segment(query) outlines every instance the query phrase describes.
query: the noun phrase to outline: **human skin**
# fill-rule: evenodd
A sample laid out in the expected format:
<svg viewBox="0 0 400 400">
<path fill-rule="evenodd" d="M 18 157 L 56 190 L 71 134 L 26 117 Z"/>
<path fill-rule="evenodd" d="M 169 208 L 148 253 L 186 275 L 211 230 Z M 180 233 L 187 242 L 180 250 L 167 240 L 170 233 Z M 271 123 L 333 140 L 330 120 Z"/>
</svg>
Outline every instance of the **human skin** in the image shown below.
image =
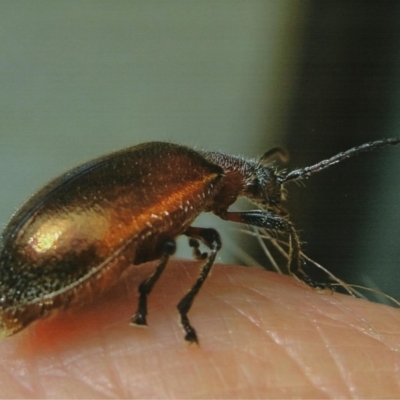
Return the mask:
<svg viewBox="0 0 400 400">
<path fill-rule="evenodd" d="M 281 398 L 400 398 L 400 310 L 327 291 L 319 292 L 291 278 L 259 269 L 236 266 L 216 265 L 194 303 L 189 317 L 199 336 L 199 345 L 189 345 L 184 341 L 175 306 L 197 277 L 199 262 L 174 260 L 170 262 L 149 298 L 148 328 L 131 327 L 128 323 L 136 308 L 137 286 L 154 268 L 154 263 L 132 267 L 116 286 L 96 300 L 79 309 L 69 310 L 35 323 L 16 335 L 5 339 L 0 344 L 0 398 Z"/>
</svg>

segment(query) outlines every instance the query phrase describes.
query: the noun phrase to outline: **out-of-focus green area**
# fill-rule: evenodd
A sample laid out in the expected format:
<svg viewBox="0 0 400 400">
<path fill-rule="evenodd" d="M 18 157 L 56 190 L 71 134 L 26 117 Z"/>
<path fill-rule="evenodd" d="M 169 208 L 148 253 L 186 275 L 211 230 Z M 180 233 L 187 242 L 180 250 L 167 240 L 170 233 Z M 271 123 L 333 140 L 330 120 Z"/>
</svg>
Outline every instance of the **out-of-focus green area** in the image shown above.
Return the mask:
<svg viewBox="0 0 400 400">
<path fill-rule="evenodd" d="M 0 223 L 2 227 L 20 204 L 49 179 L 90 158 L 121 148 L 152 140 L 165 140 L 198 147 L 255 157 L 274 145 L 285 145 L 291 154 L 290 168 L 308 165 L 363 142 L 389 136 L 399 136 L 400 95 L 399 70 L 400 50 L 399 5 L 395 1 L 373 4 L 356 1 L 332 2 L 293 0 L 111 1 L 6 0 L 0 4 L 0 188 Z M 400 298 L 399 246 L 400 206 L 399 148 L 363 156 L 311 178 L 305 187 L 289 186 L 289 209 L 305 243 L 305 252 L 346 280 L 380 288 Z M 221 261 L 235 261 L 239 246 L 263 263 L 263 257 L 256 241 L 235 238 L 235 233 L 227 232 Z M 227 227 L 216 219 L 201 219 L 197 225 Z"/>
</svg>

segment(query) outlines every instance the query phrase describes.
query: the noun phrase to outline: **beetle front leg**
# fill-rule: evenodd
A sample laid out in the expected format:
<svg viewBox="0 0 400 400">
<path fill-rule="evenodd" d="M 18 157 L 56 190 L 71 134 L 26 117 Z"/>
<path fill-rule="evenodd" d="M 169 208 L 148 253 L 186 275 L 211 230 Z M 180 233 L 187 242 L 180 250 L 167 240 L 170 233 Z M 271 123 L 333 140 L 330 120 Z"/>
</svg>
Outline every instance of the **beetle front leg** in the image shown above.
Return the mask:
<svg viewBox="0 0 400 400">
<path fill-rule="evenodd" d="M 290 273 L 312 288 L 323 289 L 330 286 L 329 284 L 321 283 L 315 281 L 306 274 L 301 267 L 302 262 L 301 253 L 301 246 L 299 237 L 292 223 L 285 218 L 277 215 L 269 211 L 257 210 L 241 212 L 226 212 L 219 215 L 222 219 L 246 224 L 271 230 L 276 230 L 281 232 L 285 232 L 289 234 L 290 246 L 288 268 Z"/>
<path fill-rule="evenodd" d="M 319 286 L 312 281 L 304 272 L 301 268 L 301 248 L 299 236 L 293 225 L 287 218 L 274 214 L 273 212 L 260 210 L 251 210 L 253 211 L 237 212 L 227 212 L 218 214 L 222 219 L 250 225 L 271 230 L 275 230 L 281 232 L 286 232 L 289 236 L 290 246 L 288 266 L 289 272 L 299 278 L 310 286 Z"/>
</svg>

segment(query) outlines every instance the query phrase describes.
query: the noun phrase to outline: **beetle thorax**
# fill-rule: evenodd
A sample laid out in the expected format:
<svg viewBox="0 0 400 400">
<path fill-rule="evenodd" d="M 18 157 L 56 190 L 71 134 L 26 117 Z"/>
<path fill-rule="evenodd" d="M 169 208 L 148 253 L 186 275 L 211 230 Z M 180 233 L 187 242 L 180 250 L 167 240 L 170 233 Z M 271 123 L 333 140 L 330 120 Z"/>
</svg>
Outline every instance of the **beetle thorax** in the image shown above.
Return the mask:
<svg viewBox="0 0 400 400">
<path fill-rule="evenodd" d="M 277 174 L 275 168 L 269 165 L 265 165 L 257 160 L 250 160 L 239 157 L 217 152 L 204 152 L 203 154 L 207 159 L 223 168 L 224 172 L 224 177 L 218 194 L 214 202 L 226 210 L 239 197 L 246 197 L 265 209 L 277 208 L 283 199 L 282 186 L 277 180 Z"/>
</svg>

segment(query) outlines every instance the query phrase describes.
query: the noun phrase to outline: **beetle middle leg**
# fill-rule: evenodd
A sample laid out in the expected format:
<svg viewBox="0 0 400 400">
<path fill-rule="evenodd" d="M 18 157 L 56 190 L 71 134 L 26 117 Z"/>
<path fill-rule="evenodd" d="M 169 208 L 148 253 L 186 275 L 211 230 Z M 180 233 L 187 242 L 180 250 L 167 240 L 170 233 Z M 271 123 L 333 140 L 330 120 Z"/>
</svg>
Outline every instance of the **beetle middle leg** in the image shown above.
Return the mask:
<svg viewBox="0 0 400 400">
<path fill-rule="evenodd" d="M 147 313 L 147 298 L 151 291 L 154 285 L 157 281 L 164 270 L 166 266 L 171 255 L 175 254 L 176 246 L 175 241 L 169 238 L 164 244 L 162 257 L 161 257 L 160 261 L 152 275 L 141 283 L 138 288 L 139 293 L 138 308 L 136 314 L 132 318 L 131 323 L 140 326 L 147 325 L 146 319 Z"/>
<path fill-rule="evenodd" d="M 221 240 L 217 231 L 212 229 L 189 227 L 184 234 L 190 238 L 190 245 L 194 248 L 194 252 L 197 259 L 202 259 L 206 258 L 206 262 L 202 267 L 199 275 L 195 283 L 186 295 L 181 300 L 178 304 L 177 307 L 181 317 L 181 322 L 185 332 L 185 340 L 191 343 L 198 343 L 197 333 L 190 323 L 187 315 L 193 303 L 194 299 L 208 276 L 212 267 L 219 249 L 221 248 Z M 200 252 L 198 248 L 199 243 L 198 240 L 204 243 L 211 250 L 209 254 Z"/>
</svg>

